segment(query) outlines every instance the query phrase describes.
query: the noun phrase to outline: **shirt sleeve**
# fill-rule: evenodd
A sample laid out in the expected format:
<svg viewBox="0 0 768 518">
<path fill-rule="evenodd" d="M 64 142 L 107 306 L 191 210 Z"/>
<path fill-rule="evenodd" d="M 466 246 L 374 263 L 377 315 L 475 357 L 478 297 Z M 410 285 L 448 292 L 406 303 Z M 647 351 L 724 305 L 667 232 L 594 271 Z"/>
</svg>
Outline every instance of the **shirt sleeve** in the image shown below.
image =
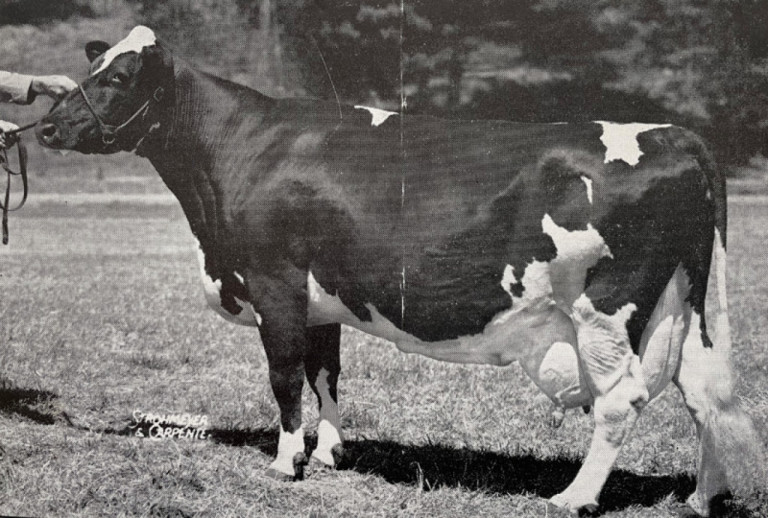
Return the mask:
<svg viewBox="0 0 768 518">
<path fill-rule="evenodd" d="M 0 71 L 0 102 L 9 102 L 17 104 L 28 104 L 34 100 L 34 96 L 31 92 L 31 85 L 33 76 L 3 71 Z"/>
</svg>

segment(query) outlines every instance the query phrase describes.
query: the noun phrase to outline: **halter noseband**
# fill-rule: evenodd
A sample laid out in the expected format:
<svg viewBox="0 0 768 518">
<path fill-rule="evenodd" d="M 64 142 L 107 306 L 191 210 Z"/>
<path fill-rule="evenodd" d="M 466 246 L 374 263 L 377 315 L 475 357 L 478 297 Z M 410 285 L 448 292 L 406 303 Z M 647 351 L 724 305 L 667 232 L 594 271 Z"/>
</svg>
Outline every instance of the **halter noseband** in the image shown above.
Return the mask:
<svg viewBox="0 0 768 518">
<path fill-rule="evenodd" d="M 151 101 L 160 102 L 164 95 L 165 91 L 162 86 L 158 86 L 153 93 L 152 97 L 143 103 L 141 107 L 123 123 L 118 125 L 112 125 L 106 124 L 96 111 L 85 92 L 81 84 L 77 84 L 79 89 L 88 108 L 94 117 L 98 124 L 102 135 L 102 141 L 105 146 L 112 145 L 115 141 L 118 133 L 141 115 L 142 121 L 149 109 Z"/>
</svg>

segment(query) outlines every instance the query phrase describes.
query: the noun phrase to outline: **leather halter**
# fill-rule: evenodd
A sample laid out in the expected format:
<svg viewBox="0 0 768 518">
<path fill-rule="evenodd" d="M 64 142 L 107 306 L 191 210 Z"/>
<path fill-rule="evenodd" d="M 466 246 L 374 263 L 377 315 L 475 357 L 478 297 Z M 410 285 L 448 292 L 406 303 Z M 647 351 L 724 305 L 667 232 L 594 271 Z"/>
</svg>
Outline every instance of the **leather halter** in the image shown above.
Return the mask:
<svg viewBox="0 0 768 518">
<path fill-rule="evenodd" d="M 114 125 L 106 124 L 98 114 L 85 92 L 81 84 L 77 84 L 79 89 L 88 108 L 94 117 L 98 124 L 102 135 L 102 141 L 105 146 L 111 145 L 115 142 L 118 133 L 141 115 L 142 121 L 148 112 L 151 101 L 160 102 L 164 95 L 165 91 L 162 86 L 158 86 L 153 93 L 152 97 L 143 103 L 139 109 L 124 122 L 118 125 Z"/>
</svg>

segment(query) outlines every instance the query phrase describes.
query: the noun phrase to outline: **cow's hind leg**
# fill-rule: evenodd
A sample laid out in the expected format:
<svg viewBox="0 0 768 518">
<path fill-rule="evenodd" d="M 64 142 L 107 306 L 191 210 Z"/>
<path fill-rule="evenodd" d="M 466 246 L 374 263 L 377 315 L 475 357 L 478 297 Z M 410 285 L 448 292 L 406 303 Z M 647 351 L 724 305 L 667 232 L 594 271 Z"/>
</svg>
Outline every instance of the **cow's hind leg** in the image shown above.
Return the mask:
<svg viewBox="0 0 768 518">
<path fill-rule="evenodd" d="M 574 304 L 574 320 L 578 329 L 578 352 L 587 383 L 595 398 L 594 407 L 595 427 L 589 451 L 574 481 L 561 493 L 552 497 L 551 502 L 556 505 L 574 511 L 582 509 L 593 510 L 597 507 L 597 500 L 622 445 L 632 430 L 641 411 L 647 403 L 649 398 L 639 359 L 630 348 L 626 323 L 635 307 L 631 303 L 609 316 L 596 310 L 587 296 L 583 295 Z"/>
<path fill-rule="evenodd" d="M 341 327 L 338 323 L 307 328 L 307 350 L 305 356 L 305 367 L 307 379 L 318 400 L 319 408 L 318 441 L 317 446 L 313 452 L 310 461 L 314 465 L 318 460 L 321 466 L 335 467 L 342 453 L 342 436 L 337 401 L 337 385 L 340 369 L 340 360 L 339 351 Z"/>
<path fill-rule="evenodd" d="M 731 491 L 738 493 L 747 493 L 757 488 L 764 489 L 766 482 L 764 455 L 760 447 L 761 442 L 750 419 L 742 409 L 734 392 L 734 375 L 730 357 L 730 337 L 724 277 L 725 251 L 718 245 L 714 252 L 719 307 L 716 314 L 714 332 L 710 342 L 701 324 L 701 316 L 688 306 L 689 332 L 684 342 L 679 366 L 673 380 L 682 393 L 686 404 L 695 422 L 699 441 L 697 480 L 696 489 L 686 503 L 701 516 L 708 516 L 712 499 L 716 496 Z"/>
</svg>

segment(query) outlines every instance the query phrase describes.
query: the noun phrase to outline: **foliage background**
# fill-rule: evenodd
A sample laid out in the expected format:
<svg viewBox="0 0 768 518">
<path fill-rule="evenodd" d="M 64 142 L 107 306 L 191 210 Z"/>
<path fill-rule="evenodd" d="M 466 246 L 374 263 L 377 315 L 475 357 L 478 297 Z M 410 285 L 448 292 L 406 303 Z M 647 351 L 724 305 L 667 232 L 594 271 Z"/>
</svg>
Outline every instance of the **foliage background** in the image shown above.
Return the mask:
<svg viewBox="0 0 768 518">
<path fill-rule="evenodd" d="M 676 123 L 691 127 L 708 138 L 722 164 L 740 166 L 759 154 L 767 155 L 768 94 L 768 2 L 757 0 L 493 0 L 340 0 L 5 0 L 0 3 L 0 28 L 26 24 L 46 29 L 60 20 L 122 20 L 127 28 L 134 23 L 145 23 L 157 31 L 176 51 L 206 70 L 277 96 L 308 95 L 342 100 L 447 117 L 508 119 L 522 121 L 608 120 Z M 123 33 L 111 31 L 93 36 L 115 42 Z"/>
</svg>

